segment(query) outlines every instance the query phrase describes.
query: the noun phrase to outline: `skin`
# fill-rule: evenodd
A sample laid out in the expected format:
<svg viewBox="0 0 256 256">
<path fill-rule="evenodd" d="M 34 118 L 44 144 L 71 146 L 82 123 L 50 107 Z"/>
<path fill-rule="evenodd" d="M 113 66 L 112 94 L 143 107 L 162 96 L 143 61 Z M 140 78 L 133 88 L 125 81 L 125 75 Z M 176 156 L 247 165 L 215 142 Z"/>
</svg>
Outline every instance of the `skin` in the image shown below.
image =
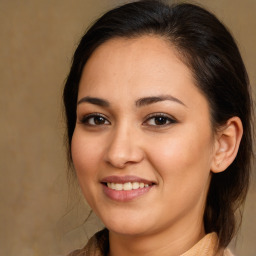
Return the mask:
<svg viewBox="0 0 256 256">
<path fill-rule="evenodd" d="M 134 39 L 111 39 L 96 49 L 86 64 L 79 85 L 77 112 L 77 121 L 72 140 L 72 158 L 83 194 L 91 207 L 110 231 L 110 255 L 163 255 L 180 255 L 188 250 L 205 235 L 203 223 L 204 206 L 211 177 L 211 169 L 216 172 L 225 170 L 225 164 L 220 168 L 219 162 L 223 162 L 225 150 L 217 151 L 221 146 L 230 144 L 222 142 L 213 132 L 211 128 L 209 106 L 206 98 L 195 85 L 191 72 L 187 66 L 180 60 L 174 48 L 161 38 L 153 36 L 144 36 Z M 152 181 L 156 184 L 146 193 L 132 200 L 123 202 L 112 200 L 103 192 L 102 179 L 110 175 L 121 176 L 131 175 Z M 156 102 L 146 102 L 138 104 L 140 98 L 168 95 L 168 99 Z M 88 102 L 85 97 L 97 98 L 109 102 L 106 104 L 98 101 Z M 163 124 L 159 125 L 158 119 L 159 113 L 164 114 Z M 102 119 L 88 114 L 101 113 Z"/>
</svg>

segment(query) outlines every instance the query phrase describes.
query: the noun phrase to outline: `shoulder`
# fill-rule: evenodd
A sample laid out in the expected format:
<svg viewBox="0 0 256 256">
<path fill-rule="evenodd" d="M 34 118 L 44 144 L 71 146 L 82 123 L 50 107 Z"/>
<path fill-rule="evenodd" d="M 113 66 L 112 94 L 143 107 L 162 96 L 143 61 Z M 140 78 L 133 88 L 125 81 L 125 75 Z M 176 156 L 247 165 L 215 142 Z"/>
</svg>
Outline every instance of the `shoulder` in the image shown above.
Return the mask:
<svg viewBox="0 0 256 256">
<path fill-rule="evenodd" d="M 80 250 L 76 250 L 68 254 L 67 256 L 85 256 L 86 254 L 86 252 L 82 249 L 78 249 Z"/>
<path fill-rule="evenodd" d="M 109 249 L 108 236 L 108 231 L 107 229 L 103 229 L 97 233 L 91 238 L 89 240 L 84 248 L 76 250 L 67 255 L 68 256 L 103 256 L 107 255 Z"/>
<path fill-rule="evenodd" d="M 225 249 L 223 255 L 224 256 L 235 256 L 229 249 Z"/>
</svg>

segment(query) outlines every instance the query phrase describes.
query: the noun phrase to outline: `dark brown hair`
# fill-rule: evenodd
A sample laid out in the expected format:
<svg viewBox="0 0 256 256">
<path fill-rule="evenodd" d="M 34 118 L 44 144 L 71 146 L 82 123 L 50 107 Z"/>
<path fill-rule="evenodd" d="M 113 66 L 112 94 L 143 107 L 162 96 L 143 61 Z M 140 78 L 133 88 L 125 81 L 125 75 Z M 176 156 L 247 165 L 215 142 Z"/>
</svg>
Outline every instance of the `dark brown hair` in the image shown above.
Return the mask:
<svg viewBox="0 0 256 256">
<path fill-rule="evenodd" d="M 69 159 L 72 163 L 70 148 L 71 141 L 76 121 L 76 108 L 79 83 L 84 66 L 95 49 L 106 41 L 116 37 L 131 38 L 149 34 L 156 35 L 168 40 L 180 53 L 182 61 L 189 67 L 192 72 L 198 87 L 208 100 L 210 106 L 212 127 L 215 131 L 231 117 L 238 116 L 242 121 L 244 133 L 237 156 L 231 165 L 224 172 L 212 175 L 204 215 L 204 224 L 206 232 L 217 232 L 219 239 L 219 247 L 226 247 L 236 232 L 236 223 L 235 212 L 243 203 L 248 190 L 252 152 L 252 130 L 251 126 L 252 114 L 252 104 L 250 93 L 248 76 L 237 46 L 231 35 L 225 27 L 213 14 L 198 6 L 190 4 L 177 4 L 169 6 L 161 1 L 148 0 L 130 3 L 114 9 L 108 12 L 95 22 L 82 38 L 75 52 L 70 72 L 65 85 L 63 96 L 66 114 Z"/>
</svg>

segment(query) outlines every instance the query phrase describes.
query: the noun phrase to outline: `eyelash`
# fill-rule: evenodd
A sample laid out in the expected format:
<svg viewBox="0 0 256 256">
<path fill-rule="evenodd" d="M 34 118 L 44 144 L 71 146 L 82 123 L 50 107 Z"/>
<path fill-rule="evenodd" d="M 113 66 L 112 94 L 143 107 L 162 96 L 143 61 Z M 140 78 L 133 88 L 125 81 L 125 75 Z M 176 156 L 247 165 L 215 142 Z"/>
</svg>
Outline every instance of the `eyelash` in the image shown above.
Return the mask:
<svg viewBox="0 0 256 256">
<path fill-rule="evenodd" d="M 168 125 L 177 123 L 177 120 L 172 117 L 169 115 L 162 113 L 152 113 L 154 114 L 150 114 L 143 123 L 142 125 L 145 126 L 154 126 L 163 127 L 168 126 Z M 80 122 L 85 125 L 91 126 L 95 126 L 110 125 L 111 123 L 105 116 L 99 113 L 91 113 L 93 114 L 86 115 L 81 118 Z M 161 122 L 162 121 L 166 122 L 168 123 L 160 124 L 156 124 L 156 118 L 160 118 L 163 120 L 157 120 Z M 95 124 L 97 122 L 95 118 L 103 118 L 102 119 L 97 121 L 104 122 L 104 123 Z M 154 124 L 149 124 L 148 122 L 153 120 L 154 119 L 155 119 Z M 91 118 L 93 120 L 93 124 L 89 122 Z"/>
<path fill-rule="evenodd" d="M 93 114 L 86 115 L 81 118 L 80 122 L 83 124 L 90 126 L 94 126 L 107 125 L 111 124 L 104 115 L 103 115 L 99 113 L 91 113 Z M 101 118 L 104 120 L 102 121 L 107 121 L 108 123 L 109 124 L 102 123 L 104 124 L 96 124 L 95 122 L 95 118 Z M 90 119 L 93 119 L 94 120 L 94 124 L 90 124 Z"/>
<path fill-rule="evenodd" d="M 164 113 L 152 113 L 154 114 L 150 114 L 143 123 L 143 125 L 154 126 L 164 127 L 169 125 L 172 124 L 177 123 L 177 120 L 172 117 L 171 116 Z M 151 120 L 155 119 L 154 123 L 155 122 L 156 123 L 156 118 L 161 118 L 165 121 L 169 123 L 162 124 L 145 124 Z"/>
</svg>

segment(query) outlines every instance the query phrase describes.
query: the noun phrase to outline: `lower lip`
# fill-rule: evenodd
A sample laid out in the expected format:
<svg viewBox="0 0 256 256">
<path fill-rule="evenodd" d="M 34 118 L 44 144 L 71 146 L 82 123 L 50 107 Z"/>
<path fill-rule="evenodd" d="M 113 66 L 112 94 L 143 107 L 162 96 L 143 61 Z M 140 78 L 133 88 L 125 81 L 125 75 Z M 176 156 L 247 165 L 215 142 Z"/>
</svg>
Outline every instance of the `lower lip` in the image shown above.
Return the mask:
<svg viewBox="0 0 256 256">
<path fill-rule="evenodd" d="M 110 188 L 103 184 L 103 191 L 110 199 L 121 202 L 124 202 L 133 200 L 145 194 L 151 190 L 153 186 L 146 187 L 133 190 L 129 190 L 127 191 L 123 190 L 119 191 L 120 190 L 114 190 Z"/>
</svg>

